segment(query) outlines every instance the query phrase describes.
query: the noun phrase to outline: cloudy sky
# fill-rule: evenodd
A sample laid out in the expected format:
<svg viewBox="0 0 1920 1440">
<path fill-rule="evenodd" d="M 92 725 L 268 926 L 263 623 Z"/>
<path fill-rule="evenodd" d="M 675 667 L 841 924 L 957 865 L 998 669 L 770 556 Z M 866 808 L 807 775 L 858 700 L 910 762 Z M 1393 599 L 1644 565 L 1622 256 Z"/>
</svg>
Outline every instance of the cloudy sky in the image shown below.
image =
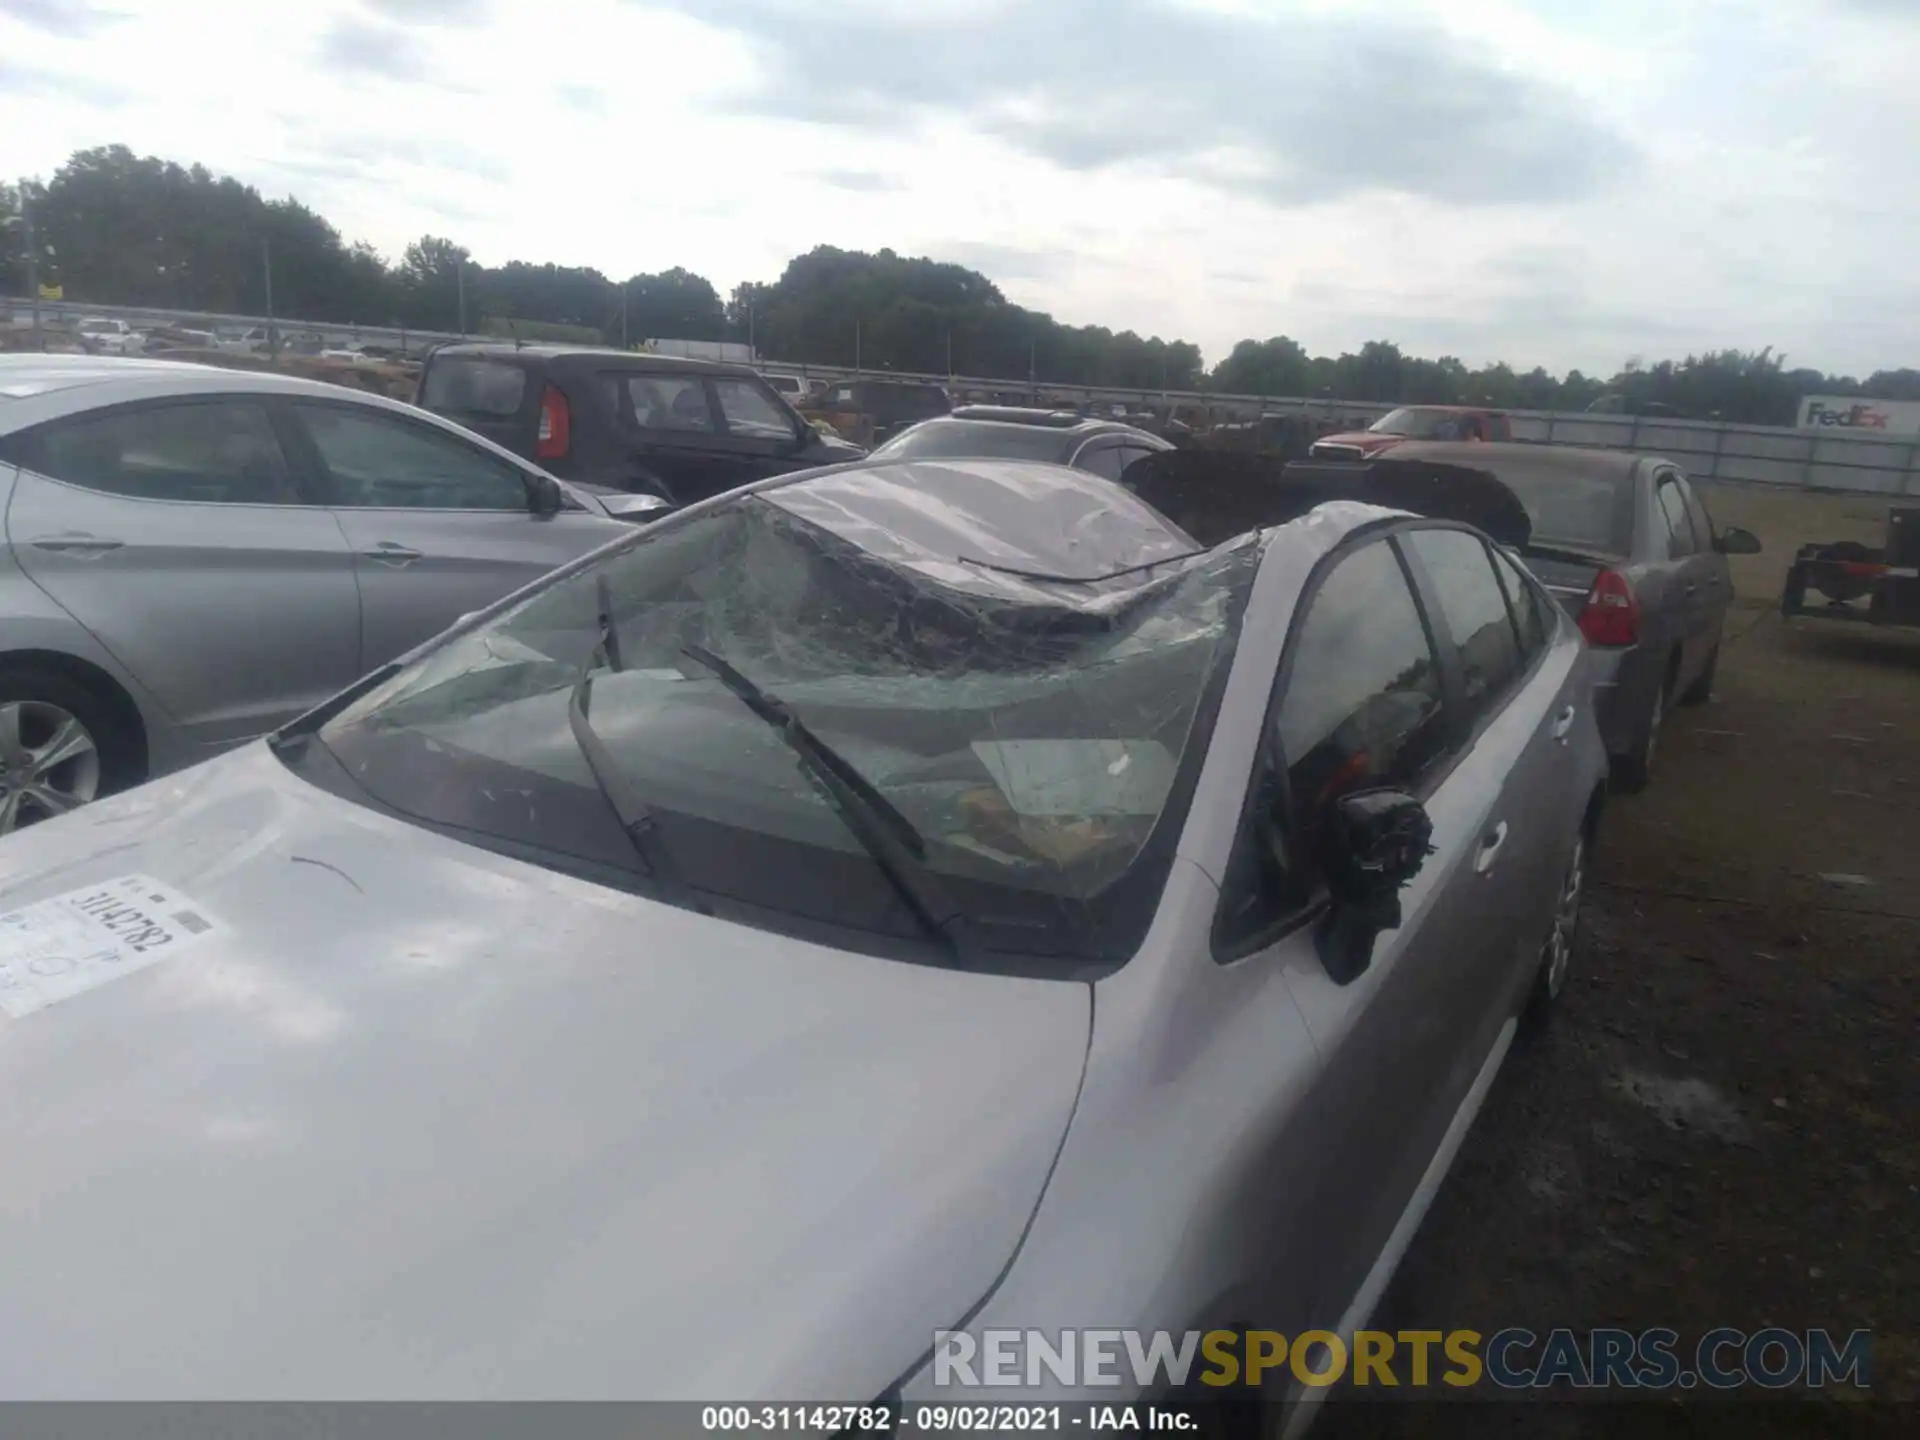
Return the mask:
<svg viewBox="0 0 1920 1440">
<path fill-rule="evenodd" d="M 0 0 L 0 175 L 50 174 L 74 148 L 111 143 L 237 175 L 271 195 L 293 194 L 391 255 L 424 231 L 451 235 L 488 264 L 515 258 L 597 266 L 612 276 L 685 264 L 718 285 L 775 277 L 788 257 L 819 243 L 932 255 L 981 268 L 1012 298 L 1069 320 L 1193 340 L 1216 362 L 1237 338 L 1285 333 L 1326 354 L 1385 337 L 1414 352 L 1611 372 L 1623 359 L 1772 344 L 1794 362 L 1858 374 L 1920 361 L 1920 0 L 302 0 Z"/>
</svg>

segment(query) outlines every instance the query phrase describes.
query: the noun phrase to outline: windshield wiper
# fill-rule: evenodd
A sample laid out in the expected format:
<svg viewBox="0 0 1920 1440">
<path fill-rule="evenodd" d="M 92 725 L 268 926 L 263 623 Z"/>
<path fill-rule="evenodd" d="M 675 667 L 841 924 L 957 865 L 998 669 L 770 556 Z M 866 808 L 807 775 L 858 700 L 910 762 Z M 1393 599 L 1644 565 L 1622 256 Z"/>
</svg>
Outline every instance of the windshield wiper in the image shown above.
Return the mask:
<svg viewBox="0 0 1920 1440">
<path fill-rule="evenodd" d="M 597 662 L 604 659 L 612 672 L 623 670 L 608 584 L 604 572 L 597 579 L 598 620 L 597 641 L 585 661 L 569 696 L 568 709 L 570 728 L 593 777 L 649 875 L 672 893 L 673 900 L 703 915 L 712 915 L 711 908 L 681 876 L 661 841 L 651 812 L 636 792 L 588 720 L 592 677 Z"/>
<path fill-rule="evenodd" d="M 850 831 L 866 849 L 927 933 L 943 942 L 958 962 L 972 968 L 980 951 L 967 918 L 937 874 L 925 862 L 925 842 L 904 815 L 877 787 L 814 733 L 790 708 L 704 645 L 684 646 L 682 653 L 713 674 L 794 751 L 811 777 L 826 791 Z"/>
</svg>

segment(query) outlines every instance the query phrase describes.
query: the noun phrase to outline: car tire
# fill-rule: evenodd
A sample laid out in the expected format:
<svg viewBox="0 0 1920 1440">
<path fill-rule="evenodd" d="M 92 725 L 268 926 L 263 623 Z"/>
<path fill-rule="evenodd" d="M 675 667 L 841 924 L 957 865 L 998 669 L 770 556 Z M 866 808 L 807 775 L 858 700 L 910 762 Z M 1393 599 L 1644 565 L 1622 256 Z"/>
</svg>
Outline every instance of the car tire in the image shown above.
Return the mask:
<svg viewBox="0 0 1920 1440">
<path fill-rule="evenodd" d="M 1565 869 L 1556 902 L 1552 929 L 1542 948 L 1539 967 L 1526 1004 L 1526 1020 L 1531 1024 L 1540 1024 L 1555 1006 L 1582 951 L 1579 920 L 1587 882 L 1592 838 L 1587 827 L 1583 827 Z"/>
<path fill-rule="evenodd" d="M 1642 727 L 1638 741 L 1631 752 L 1612 758 L 1611 773 L 1614 788 L 1621 793 L 1636 794 L 1644 791 L 1648 784 L 1667 705 L 1668 682 L 1663 682 L 1655 692 L 1646 723 Z"/>
<path fill-rule="evenodd" d="M 64 812 L 50 798 L 58 795 L 70 810 L 141 780 L 142 746 L 119 705 L 80 679 L 45 665 L 0 663 L 0 836 Z M 54 739 L 70 724 L 78 728 L 72 745 L 59 747 L 62 754 L 50 757 Z"/>
<path fill-rule="evenodd" d="M 1680 697 L 1680 704 L 1688 706 L 1705 705 L 1712 697 L 1720 650 L 1717 642 L 1701 673 Z"/>
</svg>

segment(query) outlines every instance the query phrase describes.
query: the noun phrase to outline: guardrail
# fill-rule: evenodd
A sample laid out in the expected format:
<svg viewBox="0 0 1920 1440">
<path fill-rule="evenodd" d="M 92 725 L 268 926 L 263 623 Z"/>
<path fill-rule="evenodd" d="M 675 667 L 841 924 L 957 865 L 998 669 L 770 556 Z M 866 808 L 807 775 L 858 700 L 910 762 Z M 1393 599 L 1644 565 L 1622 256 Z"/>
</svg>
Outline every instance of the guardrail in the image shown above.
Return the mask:
<svg viewBox="0 0 1920 1440">
<path fill-rule="evenodd" d="M 1790 428 L 1587 413 L 1508 411 L 1516 440 L 1657 452 L 1704 479 L 1781 487 L 1900 496 L 1920 496 L 1920 437 L 1881 439 L 1842 437 Z M 939 384 L 954 389 L 1030 396 L 1038 402 L 1118 403 L 1136 407 L 1194 405 L 1254 418 L 1263 414 L 1303 413 L 1361 427 L 1397 406 L 1378 402 L 1100 386 L 882 370 L 855 371 L 762 356 L 760 366 L 804 377 L 891 379 Z M 499 340 L 503 337 L 278 319 L 272 322 L 284 334 L 316 334 L 329 342 L 384 344 L 410 354 L 457 340 Z M 118 318 L 135 325 L 182 323 L 248 328 L 270 324 L 266 318 L 119 306 L 92 306 L 64 300 L 40 302 L 43 324 L 63 324 L 85 315 Z M 0 310 L 16 325 L 24 322 L 31 302 L 20 298 L 0 298 Z"/>
</svg>

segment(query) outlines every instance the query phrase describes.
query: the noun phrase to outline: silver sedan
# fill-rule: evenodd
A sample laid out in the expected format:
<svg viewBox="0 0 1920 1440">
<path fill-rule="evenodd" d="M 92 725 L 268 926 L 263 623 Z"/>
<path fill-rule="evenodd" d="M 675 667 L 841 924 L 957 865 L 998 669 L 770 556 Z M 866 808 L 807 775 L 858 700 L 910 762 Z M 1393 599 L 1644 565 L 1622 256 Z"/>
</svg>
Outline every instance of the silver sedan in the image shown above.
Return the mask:
<svg viewBox="0 0 1920 1440">
<path fill-rule="evenodd" d="M 972 1383 L 931 1360 L 938 1330 L 1356 1328 L 1378 1298 L 1530 1006 L 1546 1007 L 1564 986 L 1606 770 L 1575 623 L 1476 529 L 1341 499 L 1206 548 L 1110 480 L 1028 461 L 860 463 L 767 481 L 685 509 L 495 605 L 257 744 L 0 842 L 0 1335 L 0 1399 L 932 1399 Z M 1091 1396 L 1113 1402 L 1172 1378 L 1135 1376 Z"/>
<path fill-rule="evenodd" d="M 15 355 L 0 361 L 0 834 L 256 737 L 490 601 L 628 530 L 612 509 L 658 502 L 600 497 L 564 485 L 486 441 L 411 407 L 319 382 L 158 361 Z"/>
</svg>

